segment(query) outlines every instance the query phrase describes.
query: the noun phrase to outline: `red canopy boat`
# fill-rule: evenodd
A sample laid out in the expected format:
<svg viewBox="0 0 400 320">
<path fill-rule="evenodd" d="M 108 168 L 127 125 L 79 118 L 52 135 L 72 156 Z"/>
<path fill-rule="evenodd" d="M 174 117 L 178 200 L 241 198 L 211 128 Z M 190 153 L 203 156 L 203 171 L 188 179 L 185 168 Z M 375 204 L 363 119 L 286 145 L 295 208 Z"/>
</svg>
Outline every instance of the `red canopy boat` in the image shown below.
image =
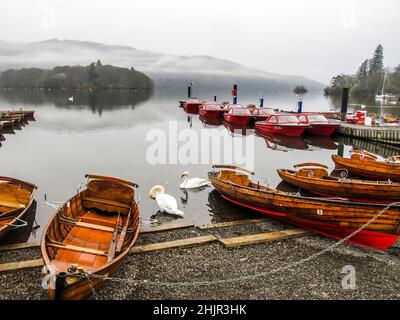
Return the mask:
<svg viewBox="0 0 400 320">
<path fill-rule="evenodd" d="M 202 105 L 200 106 L 199 111 L 199 115 L 203 117 L 210 118 L 221 118 L 224 112 L 223 108 L 217 103 L 215 102 L 204 101 Z"/>
<path fill-rule="evenodd" d="M 303 134 L 306 129 L 310 127 L 308 124 L 300 123 L 299 119 L 295 115 L 285 114 L 278 114 L 274 115 L 270 115 L 265 121 L 256 122 L 256 132 L 261 135 L 268 133 L 283 135 L 292 136 L 299 136 Z"/>
<path fill-rule="evenodd" d="M 199 116 L 199 120 L 202 122 L 205 127 L 210 126 L 218 126 L 222 125 L 223 121 L 222 118 L 214 118 Z"/>
<path fill-rule="evenodd" d="M 269 115 L 276 114 L 273 108 L 265 107 L 256 107 L 252 109 L 252 113 L 253 117 L 256 121 L 265 121 L 268 117 Z"/>
<path fill-rule="evenodd" d="M 252 115 L 249 109 L 240 105 L 229 105 L 226 107 L 228 111 L 224 114 L 224 117 L 225 121 L 235 124 L 242 125 L 248 125 L 251 119 L 252 119 Z"/>
<path fill-rule="evenodd" d="M 203 103 L 197 98 L 188 98 L 184 104 L 184 110 L 188 113 L 198 113 L 199 109 L 199 106 Z"/>
<path fill-rule="evenodd" d="M 316 113 L 302 113 L 298 115 L 298 118 L 301 123 L 312 126 L 306 129 L 306 133 L 325 136 L 330 136 L 337 131 L 339 127 L 339 123 L 333 123 L 327 119 L 324 115 Z"/>
<path fill-rule="evenodd" d="M 228 131 L 231 136 L 237 135 L 240 136 L 247 136 L 253 133 L 253 131 L 249 129 L 247 125 L 243 125 L 235 124 L 225 121 L 223 123 L 224 126 Z"/>
</svg>

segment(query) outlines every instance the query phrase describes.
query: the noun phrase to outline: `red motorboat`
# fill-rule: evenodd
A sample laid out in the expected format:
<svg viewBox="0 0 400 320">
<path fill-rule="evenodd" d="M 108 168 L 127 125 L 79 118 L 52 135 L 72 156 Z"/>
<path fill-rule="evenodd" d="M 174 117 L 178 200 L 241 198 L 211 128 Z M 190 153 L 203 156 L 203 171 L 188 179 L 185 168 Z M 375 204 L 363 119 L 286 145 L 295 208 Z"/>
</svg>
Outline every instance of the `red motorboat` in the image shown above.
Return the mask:
<svg viewBox="0 0 400 320">
<path fill-rule="evenodd" d="M 223 108 L 218 104 L 219 103 L 206 101 L 200 106 L 199 111 L 199 115 L 206 118 L 221 118 L 223 115 L 224 111 Z"/>
<path fill-rule="evenodd" d="M 270 115 L 276 114 L 276 113 L 273 108 L 263 107 L 256 107 L 252 109 L 252 115 L 256 122 L 257 121 L 265 121 L 268 117 Z"/>
<path fill-rule="evenodd" d="M 307 124 L 300 123 L 299 119 L 295 115 L 285 114 L 277 114 L 275 115 L 271 115 L 264 121 L 260 121 L 255 123 L 256 132 L 261 135 L 268 133 L 291 136 L 301 136 L 307 128 L 311 127 Z"/>
<path fill-rule="evenodd" d="M 236 135 L 241 136 L 247 136 L 252 134 L 253 132 L 253 130 L 249 129 L 247 125 L 243 125 L 235 124 L 225 121 L 223 123 L 224 127 L 228 130 L 230 135 L 232 136 Z"/>
<path fill-rule="evenodd" d="M 197 113 L 199 112 L 199 108 L 202 103 L 198 98 L 189 98 L 185 101 L 184 106 L 184 108 L 185 112 L 190 113 Z"/>
<path fill-rule="evenodd" d="M 217 118 L 207 117 L 199 116 L 199 120 L 202 122 L 205 127 L 210 126 L 214 126 L 214 127 L 222 125 L 223 123 L 222 117 Z"/>
<path fill-rule="evenodd" d="M 306 129 L 306 133 L 317 135 L 330 136 L 336 132 L 340 126 L 339 123 L 334 123 L 328 120 L 324 115 L 316 113 L 302 113 L 298 115 L 298 118 L 301 123 L 312 126 Z"/>
<path fill-rule="evenodd" d="M 240 105 L 228 105 L 227 110 L 228 110 L 224 115 L 224 120 L 233 124 L 244 125 L 248 125 L 251 119 L 252 119 L 252 115 L 249 109 Z"/>
</svg>

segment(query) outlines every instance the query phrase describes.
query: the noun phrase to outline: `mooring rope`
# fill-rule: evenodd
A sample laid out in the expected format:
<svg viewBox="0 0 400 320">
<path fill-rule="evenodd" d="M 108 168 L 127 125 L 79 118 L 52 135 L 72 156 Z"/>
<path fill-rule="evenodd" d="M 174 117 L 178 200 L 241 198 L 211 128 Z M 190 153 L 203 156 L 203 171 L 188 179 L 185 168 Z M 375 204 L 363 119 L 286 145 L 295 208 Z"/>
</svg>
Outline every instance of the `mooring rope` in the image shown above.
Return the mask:
<svg viewBox="0 0 400 320">
<path fill-rule="evenodd" d="M 316 258 L 326 253 L 335 249 L 349 240 L 367 227 L 375 221 L 389 209 L 394 206 L 400 205 L 400 202 L 392 202 L 383 209 L 374 217 L 362 226 L 344 238 L 316 253 L 293 263 L 267 271 L 254 274 L 226 279 L 215 280 L 193 281 L 174 282 L 158 281 L 127 279 L 115 277 L 111 277 L 107 275 L 98 275 L 85 272 L 83 273 L 68 273 L 65 275 L 78 278 L 91 278 L 100 279 L 104 281 L 109 281 L 125 283 L 137 285 L 143 284 L 146 285 L 152 285 L 172 287 L 177 286 L 212 286 L 216 285 L 243 281 L 246 280 L 253 280 L 262 277 L 268 276 L 291 269 Z M 91 286 L 92 291 L 95 289 Z"/>
</svg>

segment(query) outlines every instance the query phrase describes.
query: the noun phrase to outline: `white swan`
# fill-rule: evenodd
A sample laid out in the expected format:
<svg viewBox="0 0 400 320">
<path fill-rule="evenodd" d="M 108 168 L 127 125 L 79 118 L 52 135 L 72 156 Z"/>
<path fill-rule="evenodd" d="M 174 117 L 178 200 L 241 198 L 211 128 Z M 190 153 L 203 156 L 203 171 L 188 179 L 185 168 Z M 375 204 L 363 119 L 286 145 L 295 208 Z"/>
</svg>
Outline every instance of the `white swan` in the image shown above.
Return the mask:
<svg viewBox="0 0 400 320">
<path fill-rule="evenodd" d="M 170 195 L 164 193 L 164 189 L 162 185 L 158 185 L 153 187 L 149 190 L 149 195 L 151 199 L 155 199 L 160 211 L 165 212 L 169 214 L 176 215 L 183 217 L 185 213 L 177 209 L 177 202 L 175 198 Z"/>
<path fill-rule="evenodd" d="M 188 171 L 186 171 L 182 173 L 181 178 L 185 178 L 184 179 L 180 186 L 181 189 L 192 189 L 204 187 L 210 184 L 211 183 L 207 180 L 199 178 L 193 178 L 189 179 L 190 175 Z"/>
</svg>

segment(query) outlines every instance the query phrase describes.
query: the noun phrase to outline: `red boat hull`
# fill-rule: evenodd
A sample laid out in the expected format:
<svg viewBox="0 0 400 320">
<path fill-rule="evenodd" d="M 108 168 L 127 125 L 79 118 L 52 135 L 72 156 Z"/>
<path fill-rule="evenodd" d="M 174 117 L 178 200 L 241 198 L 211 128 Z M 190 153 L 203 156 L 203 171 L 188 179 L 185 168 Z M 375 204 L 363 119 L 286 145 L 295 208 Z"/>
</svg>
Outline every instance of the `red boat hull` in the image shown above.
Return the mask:
<svg viewBox="0 0 400 320">
<path fill-rule="evenodd" d="M 288 223 L 319 234 L 341 240 L 356 230 L 354 228 L 340 227 L 324 222 L 299 218 L 292 215 L 281 212 L 278 212 L 240 202 L 232 199 L 222 194 L 223 198 L 233 203 L 253 210 L 263 214 L 269 215 Z M 348 242 L 354 244 L 378 250 L 384 250 L 392 246 L 400 238 L 397 236 L 369 230 L 362 230 L 350 239 Z"/>
<path fill-rule="evenodd" d="M 252 117 L 251 116 L 247 116 L 233 115 L 225 113 L 224 115 L 224 119 L 228 122 L 235 124 L 242 125 L 248 125 Z"/>
<path fill-rule="evenodd" d="M 221 108 L 221 110 L 206 110 L 202 108 L 200 108 L 199 111 L 199 115 L 205 118 L 218 118 L 222 117 L 222 116 L 224 112 Z"/>
<path fill-rule="evenodd" d="M 289 125 L 275 124 L 261 123 L 263 124 L 257 123 L 256 124 L 256 130 L 260 132 L 261 134 L 263 133 L 267 133 L 280 135 L 293 136 L 297 137 L 301 136 L 304 132 L 306 130 L 307 126 Z"/>
<path fill-rule="evenodd" d="M 189 113 L 196 114 L 199 112 L 199 108 L 200 104 L 188 103 L 186 103 L 185 102 L 184 107 L 185 112 Z"/>
<path fill-rule="evenodd" d="M 339 126 L 339 125 L 326 124 L 320 125 L 322 124 L 311 124 L 311 128 L 307 128 L 306 131 L 306 133 L 317 135 L 327 136 L 331 136 L 333 134 L 338 130 Z"/>
</svg>

